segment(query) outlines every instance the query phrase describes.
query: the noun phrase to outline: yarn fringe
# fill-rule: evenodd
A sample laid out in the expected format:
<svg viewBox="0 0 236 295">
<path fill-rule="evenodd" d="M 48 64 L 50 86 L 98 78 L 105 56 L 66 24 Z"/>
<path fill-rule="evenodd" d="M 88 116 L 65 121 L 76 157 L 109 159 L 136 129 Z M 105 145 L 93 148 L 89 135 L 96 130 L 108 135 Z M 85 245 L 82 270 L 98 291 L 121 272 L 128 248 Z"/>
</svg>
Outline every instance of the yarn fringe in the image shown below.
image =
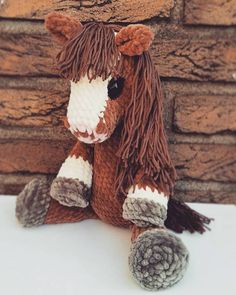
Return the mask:
<svg viewBox="0 0 236 295">
<path fill-rule="evenodd" d="M 159 76 L 149 52 L 144 52 L 142 55 L 133 57 L 122 57 L 133 61 L 134 74 L 130 102 L 126 109 L 124 117 L 124 123 L 121 136 L 120 143 L 117 153 L 118 159 L 115 184 L 115 192 L 117 196 L 125 196 L 129 188 L 135 185 L 135 176 L 142 171 L 143 175 L 142 180 L 148 180 L 151 185 L 168 195 L 172 193 L 173 188 L 176 177 L 176 172 L 170 157 L 164 128 L 163 117 L 163 94 L 161 88 L 161 84 Z"/>
<path fill-rule="evenodd" d="M 213 219 L 205 216 L 192 209 L 186 204 L 183 202 L 170 198 L 168 203 L 168 207 L 167 218 L 165 222 L 165 226 L 169 229 L 170 229 L 178 233 L 181 233 L 186 230 L 190 232 L 191 233 L 198 232 L 202 234 L 203 233 L 207 230 L 211 229 L 207 226 Z"/>
<path fill-rule="evenodd" d="M 77 82 L 86 75 L 90 81 L 100 77 L 105 80 L 110 76 L 115 74 L 115 70 L 119 63 L 120 54 L 117 46 L 115 42 L 115 36 L 114 31 L 118 31 L 122 28 L 117 25 L 107 25 L 100 22 L 91 22 L 84 25 L 82 31 L 81 31 L 66 43 L 57 56 L 57 66 L 59 73 L 61 76 L 74 82 Z"/>
</svg>

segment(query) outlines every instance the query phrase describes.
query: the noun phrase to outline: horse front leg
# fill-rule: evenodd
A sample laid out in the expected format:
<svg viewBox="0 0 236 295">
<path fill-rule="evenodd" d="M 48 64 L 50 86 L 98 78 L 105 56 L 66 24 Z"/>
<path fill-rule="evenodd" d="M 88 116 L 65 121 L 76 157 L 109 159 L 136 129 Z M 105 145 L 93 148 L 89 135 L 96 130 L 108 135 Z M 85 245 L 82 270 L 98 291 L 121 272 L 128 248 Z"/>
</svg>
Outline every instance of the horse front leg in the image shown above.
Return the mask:
<svg viewBox="0 0 236 295">
<path fill-rule="evenodd" d="M 50 190 L 52 179 L 34 179 L 28 183 L 20 194 L 17 198 L 16 203 L 16 216 L 21 225 L 25 227 L 39 226 L 45 224 L 50 224 L 78 222 L 87 219 L 96 219 L 98 218 L 91 207 L 89 206 L 85 208 L 71 207 L 67 207 L 62 205 L 53 199 L 51 197 L 49 192 Z"/>
<path fill-rule="evenodd" d="M 87 207 L 89 204 L 91 196 L 92 180 L 92 176 L 93 170 L 92 166 L 93 160 L 93 148 L 83 143 L 78 141 L 72 150 L 70 154 L 61 167 L 56 178 L 53 181 L 51 186 L 50 193 L 51 197 L 56 200 L 62 205 L 71 207 L 73 206 L 83 208 Z"/>
<path fill-rule="evenodd" d="M 57 176 L 54 180 L 50 179 L 34 179 L 29 183 L 25 187 L 17 198 L 16 205 L 16 217 L 22 225 L 28 227 L 46 224 L 56 223 L 75 222 L 90 218 L 97 218 L 89 203 L 91 195 L 92 175 L 93 150 L 91 147 L 79 142 L 77 142 L 70 154 L 63 164 Z"/>
</svg>

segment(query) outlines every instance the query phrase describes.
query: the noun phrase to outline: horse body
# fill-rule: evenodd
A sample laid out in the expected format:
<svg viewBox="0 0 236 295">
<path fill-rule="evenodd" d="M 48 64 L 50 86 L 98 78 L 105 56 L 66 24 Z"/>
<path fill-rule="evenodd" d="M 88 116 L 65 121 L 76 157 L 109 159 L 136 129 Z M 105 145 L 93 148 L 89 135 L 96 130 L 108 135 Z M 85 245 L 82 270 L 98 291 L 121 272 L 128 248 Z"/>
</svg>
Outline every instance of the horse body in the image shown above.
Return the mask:
<svg viewBox="0 0 236 295">
<path fill-rule="evenodd" d="M 116 155 L 119 145 L 120 133 L 117 129 L 112 136 L 106 141 L 100 144 L 95 146 L 94 151 L 94 167 L 93 184 L 91 201 L 91 205 L 95 212 L 102 221 L 109 223 L 116 226 L 128 227 L 132 223 L 129 221 L 124 219 L 122 215 L 123 211 L 122 207 L 124 200 L 123 198 L 118 199 L 115 195 L 114 186 L 114 182 L 116 175 L 116 168 L 118 159 Z"/>
</svg>

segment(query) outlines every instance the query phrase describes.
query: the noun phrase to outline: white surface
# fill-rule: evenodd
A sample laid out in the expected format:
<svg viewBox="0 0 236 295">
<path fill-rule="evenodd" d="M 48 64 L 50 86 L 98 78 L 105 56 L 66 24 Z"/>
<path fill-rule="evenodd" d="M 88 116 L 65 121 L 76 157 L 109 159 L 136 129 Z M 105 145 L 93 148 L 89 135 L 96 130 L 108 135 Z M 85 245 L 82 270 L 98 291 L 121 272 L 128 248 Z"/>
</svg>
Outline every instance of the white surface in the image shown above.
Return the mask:
<svg viewBox="0 0 236 295">
<path fill-rule="evenodd" d="M 141 289 L 132 279 L 128 271 L 127 260 L 130 243 L 130 232 L 104 224 L 98 221 L 86 221 L 75 224 L 53 225 L 24 230 L 17 222 L 14 216 L 15 202 L 15 197 L 1 196 L 0 201 L 0 294 L 9 295 L 57 295 L 92 294 L 101 295 L 116 294 L 129 295 L 150 294 L 149 292 Z M 229 205 L 206 205 L 194 204 L 193 207 L 216 219 L 211 226 L 212 230 L 203 235 L 195 234 L 182 234 L 182 238 L 191 253 L 189 268 L 183 280 L 171 288 L 158 292 L 159 294 L 190 295 L 208 294 L 213 295 L 236 295 L 235 273 L 236 269 L 236 207 Z"/>
</svg>

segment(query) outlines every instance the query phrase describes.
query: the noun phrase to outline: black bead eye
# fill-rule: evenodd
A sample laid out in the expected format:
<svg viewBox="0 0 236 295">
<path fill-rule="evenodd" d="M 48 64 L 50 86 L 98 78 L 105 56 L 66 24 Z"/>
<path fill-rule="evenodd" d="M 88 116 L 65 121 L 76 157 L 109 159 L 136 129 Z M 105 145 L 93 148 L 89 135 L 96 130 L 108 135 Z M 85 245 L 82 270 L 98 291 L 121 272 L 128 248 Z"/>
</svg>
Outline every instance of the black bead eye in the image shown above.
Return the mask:
<svg viewBox="0 0 236 295">
<path fill-rule="evenodd" d="M 108 95 L 111 100 L 113 100 L 117 98 L 121 95 L 123 89 L 124 83 L 124 78 L 119 77 L 117 78 L 112 78 L 108 83 L 108 87 L 107 85 L 108 91 Z"/>
</svg>

